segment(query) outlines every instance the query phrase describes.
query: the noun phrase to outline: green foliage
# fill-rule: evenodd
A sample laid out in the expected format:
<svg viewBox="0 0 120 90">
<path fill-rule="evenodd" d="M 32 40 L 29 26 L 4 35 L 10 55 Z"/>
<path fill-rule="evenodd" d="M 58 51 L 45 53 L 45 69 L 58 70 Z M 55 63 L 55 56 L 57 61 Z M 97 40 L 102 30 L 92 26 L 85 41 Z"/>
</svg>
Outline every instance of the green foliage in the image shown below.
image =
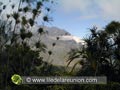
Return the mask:
<svg viewBox="0 0 120 90">
<path fill-rule="evenodd" d="M 69 52 L 69 57 L 68 61 L 69 61 L 68 65 L 74 60 L 81 57 L 81 58 L 80 62 L 82 60 L 84 61 L 83 65 L 81 64 L 79 65 L 82 65 L 82 70 L 77 74 L 80 75 L 87 75 L 100 76 L 102 75 L 107 76 L 109 82 L 110 81 L 119 82 L 120 80 L 119 76 L 120 74 L 120 46 L 119 48 L 120 44 L 118 42 L 120 41 L 119 36 L 120 38 L 120 34 L 119 32 L 120 26 L 119 28 L 120 23 L 114 21 L 112 22 L 106 26 L 105 30 L 97 30 L 96 26 L 95 28 L 94 26 L 91 30 L 90 28 L 91 34 L 88 38 L 84 39 L 84 40 L 86 43 L 85 47 L 79 50 L 71 50 L 70 54 Z M 112 30 L 113 32 L 108 32 Z M 75 67 L 74 65 L 73 69 Z M 90 69 L 91 67 L 91 71 Z M 88 72 L 90 73 L 87 73 Z"/>
<path fill-rule="evenodd" d="M 22 24 L 25 25 L 27 24 L 27 21 L 25 16 L 23 16 L 22 19 Z"/>
<path fill-rule="evenodd" d="M 82 48 L 78 49 L 73 49 L 68 53 L 69 55 L 68 61 L 68 65 L 73 61 L 77 59 L 79 59 L 79 60 L 73 67 L 71 71 L 72 74 L 74 72 L 72 72 L 78 63 L 80 66 L 81 64 L 82 68 L 80 68 L 79 72 L 76 73 L 77 76 L 107 76 L 108 84 L 106 85 L 77 85 L 73 86 L 72 90 L 78 89 L 81 90 L 119 90 L 120 86 L 120 77 L 119 79 L 120 73 L 120 38 L 120 23 L 115 21 L 110 22 L 105 28 L 105 30 L 97 30 L 97 27 L 92 27 L 94 28 L 90 29 L 91 33 L 89 37 L 84 39 L 85 43 L 85 44 Z"/>
<path fill-rule="evenodd" d="M 33 19 L 29 19 L 29 23 L 32 27 L 34 24 L 34 20 Z"/>
<path fill-rule="evenodd" d="M 43 19 L 44 21 L 48 22 L 49 20 L 48 16 L 44 16 Z"/>
<path fill-rule="evenodd" d="M 19 14 L 17 13 L 13 13 L 13 17 L 16 21 L 19 17 Z"/>
<path fill-rule="evenodd" d="M 25 13 L 28 12 L 29 8 L 28 6 L 27 6 L 23 8 L 23 10 Z"/>
<path fill-rule="evenodd" d="M 51 55 L 52 55 L 52 51 L 48 51 L 48 54 Z"/>
<path fill-rule="evenodd" d="M 40 34 L 44 33 L 43 27 L 42 29 L 41 26 L 38 30 L 39 35 Z"/>
<path fill-rule="evenodd" d="M 48 63 L 43 61 L 43 57 L 39 55 L 41 54 L 39 53 L 45 53 L 46 48 L 47 48 L 45 44 L 43 44 L 39 39 L 38 43 L 37 41 L 34 47 L 38 48 L 36 49 L 38 50 L 32 50 L 30 45 L 29 45 L 27 41 L 33 36 L 32 31 L 31 33 L 30 28 L 34 26 L 36 24 L 34 23 L 36 20 L 38 18 L 36 17 L 41 15 L 40 11 L 42 11 L 41 8 L 44 8 L 43 3 L 48 2 L 50 1 L 48 1 L 26 0 L 21 0 L 19 1 L 19 5 L 18 7 L 13 4 L 11 7 L 12 9 L 17 8 L 18 8 L 18 11 L 17 11 L 12 14 L 12 11 L 11 14 L 4 14 L 1 10 L 0 25 L 0 64 L 1 62 L 0 69 L 0 89 L 5 90 L 14 90 L 12 89 L 19 90 L 38 90 L 39 86 L 37 89 L 35 86 L 36 85 L 31 86 L 29 85 L 25 85 L 15 86 L 11 81 L 11 76 L 15 74 L 18 74 L 22 76 L 27 76 L 32 75 L 36 76 L 36 75 L 40 76 L 45 75 L 52 75 L 51 70 L 53 67 L 50 63 L 49 65 Z M 30 14 L 34 16 L 30 18 L 29 19 L 27 15 L 24 15 L 29 12 Z M 36 8 L 33 8 L 31 4 L 34 3 L 32 2 L 36 3 Z M 39 28 L 39 32 L 41 36 L 43 34 L 44 30 L 42 31 L 41 32 Z M 28 6 L 22 7 L 20 6 L 23 4 L 25 3 Z M 7 6 L 5 5 L 3 5 L 2 9 L 5 10 Z M 7 18 L 3 20 L 1 17 L 4 15 Z M 40 87 L 42 88 L 46 88 L 41 85 Z M 12 18 L 12 22 L 11 20 Z M 14 24 L 14 28 L 13 26 Z"/>
<path fill-rule="evenodd" d="M 120 22 L 113 21 L 107 25 L 105 29 L 107 33 L 112 34 L 119 33 L 120 31 Z"/>
</svg>

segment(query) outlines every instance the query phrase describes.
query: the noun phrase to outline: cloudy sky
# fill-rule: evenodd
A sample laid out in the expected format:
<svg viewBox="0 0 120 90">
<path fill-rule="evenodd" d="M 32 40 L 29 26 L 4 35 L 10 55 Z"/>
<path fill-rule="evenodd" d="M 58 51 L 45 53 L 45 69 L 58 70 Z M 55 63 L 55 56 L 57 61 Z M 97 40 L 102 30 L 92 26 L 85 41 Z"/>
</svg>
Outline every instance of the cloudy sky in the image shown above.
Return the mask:
<svg viewBox="0 0 120 90">
<path fill-rule="evenodd" d="M 120 21 L 120 11 L 119 13 L 120 5 L 120 0 L 56 0 L 57 4 L 53 6 L 53 11 L 51 15 L 52 16 L 54 21 L 52 22 L 51 23 L 49 26 L 54 26 L 58 27 L 62 29 L 64 29 L 71 33 L 73 35 L 78 36 L 82 38 L 87 36 L 89 33 L 89 29 L 87 29 L 93 27 L 91 26 L 96 26 L 102 28 L 104 28 L 106 24 L 113 20 Z M 8 3 L 9 0 L 4 0 L 5 3 Z M 17 4 L 17 0 L 13 0 L 16 4 Z M 4 1 L 2 0 L 0 0 L 0 1 Z"/>
<path fill-rule="evenodd" d="M 120 0 L 57 0 L 58 3 L 55 7 L 55 13 L 54 11 L 53 16 L 54 22 L 52 22 L 52 25 L 65 29 L 71 33 L 72 34 L 78 36 L 82 38 L 89 34 L 89 32 L 88 28 L 91 28 L 93 26 L 97 26 L 101 28 L 104 28 L 106 24 L 113 20 L 120 21 L 120 11 L 119 13 L 120 7 Z"/>
</svg>

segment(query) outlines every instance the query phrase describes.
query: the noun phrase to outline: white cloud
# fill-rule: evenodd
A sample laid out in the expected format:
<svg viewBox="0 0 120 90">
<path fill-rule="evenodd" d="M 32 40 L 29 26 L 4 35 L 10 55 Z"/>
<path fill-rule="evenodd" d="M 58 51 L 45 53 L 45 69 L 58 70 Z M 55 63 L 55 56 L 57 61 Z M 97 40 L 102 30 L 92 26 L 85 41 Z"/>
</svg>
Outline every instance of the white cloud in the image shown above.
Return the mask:
<svg viewBox="0 0 120 90">
<path fill-rule="evenodd" d="M 61 5 L 62 9 L 68 12 L 75 11 L 79 11 L 77 10 L 84 12 L 86 11 L 84 10 L 87 10 L 90 6 L 92 3 L 90 1 L 92 0 L 61 0 Z"/>
<path fill-rule="evenodd" d="M 120 0 L 100 0 L 95 2 L 97 3 L 95 4 L 99 4 L 98 5 L 102 11 L 102 13 L 101 13 L 103 17 L 107 18 L 116 19 L 120 20 L 120 15 L 119 11 L 120 7 Z"/>
<path fill-rule="evenodd" d="M 62 0 L 60 1 L 61 3 L 61 9 L 65 12 L 70 12 L 68 13 L 72 12 L 70 13 L 76 12 L 80 13 L 81 17 L 92 18 L 100 18 L 111 19 L 120 20 L 120 14 L 119 16 L 120 12 L 119 14 L 120 4 L 120 0 Z"/>
</svg>

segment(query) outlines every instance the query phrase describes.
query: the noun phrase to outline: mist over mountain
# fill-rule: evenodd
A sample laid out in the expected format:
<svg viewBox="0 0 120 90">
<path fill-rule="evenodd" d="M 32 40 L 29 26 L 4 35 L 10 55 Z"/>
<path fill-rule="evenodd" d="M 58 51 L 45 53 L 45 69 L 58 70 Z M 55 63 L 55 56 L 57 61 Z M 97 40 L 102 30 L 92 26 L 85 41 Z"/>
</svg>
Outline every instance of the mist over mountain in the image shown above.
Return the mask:
<svg viewBox="0 0 120 90">
<path fill-rule="evenodd" d="M 42 56 L 44 57 L 44 61 L 46 61 L 52 63 L 53 65 L 62 66 L 66 66 L 67 64 L 66 60 L 68 55 L 68 52 L 72 49 L 78 48 L 82 47 L 82 46 L 84 43 L 84 41 L 78 37 L 72 35 L 68 32 L 62 29 L 60 29 L 56 27 L 44 27 L 44 31 L 47 32 L 41 36 L 40 36 L 36 30 L 38 30 L 36 29 L 40 27 L 34 27 L 33 30 L 34 30 L 33 32 L 33 36 L 30 41 L 33 41 L 30 43 L 34 43 L 33 44 L 39 40 L 40 38 L 41 42 L 43 42 L 47 47 L 47 51 L 52 51 L 52 55 L 49 57 L 49 55 L 46 51 L 46 53 L 42 53 L 41 57 Z M 76 61 L 72 62 L 70 66 L 74 66 L 73 65 L 75 62 Z M 55 45 L 53 48 L 53 43 L 55 43 Z M 48 57 L 49 59 L 48 61 Z"/>
</svg>

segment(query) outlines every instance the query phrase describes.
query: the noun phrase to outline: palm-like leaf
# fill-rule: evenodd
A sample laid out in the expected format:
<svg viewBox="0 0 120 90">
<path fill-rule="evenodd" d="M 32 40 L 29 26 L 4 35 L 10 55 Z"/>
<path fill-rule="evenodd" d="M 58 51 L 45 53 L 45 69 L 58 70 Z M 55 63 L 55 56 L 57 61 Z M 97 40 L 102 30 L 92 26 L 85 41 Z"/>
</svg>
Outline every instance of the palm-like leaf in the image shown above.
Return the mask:
<svg viewBox="0 0 120 90">
<path fill-rule="evenodd" d="M 76 49 L 70 49 L 72 50 L 68 53 L 69 55 L 69 56 L 67 60 L 68 64 L 67 65 L 67 68 L 73 60 L 81 57 L 81 51 Z"/>
</svg>

